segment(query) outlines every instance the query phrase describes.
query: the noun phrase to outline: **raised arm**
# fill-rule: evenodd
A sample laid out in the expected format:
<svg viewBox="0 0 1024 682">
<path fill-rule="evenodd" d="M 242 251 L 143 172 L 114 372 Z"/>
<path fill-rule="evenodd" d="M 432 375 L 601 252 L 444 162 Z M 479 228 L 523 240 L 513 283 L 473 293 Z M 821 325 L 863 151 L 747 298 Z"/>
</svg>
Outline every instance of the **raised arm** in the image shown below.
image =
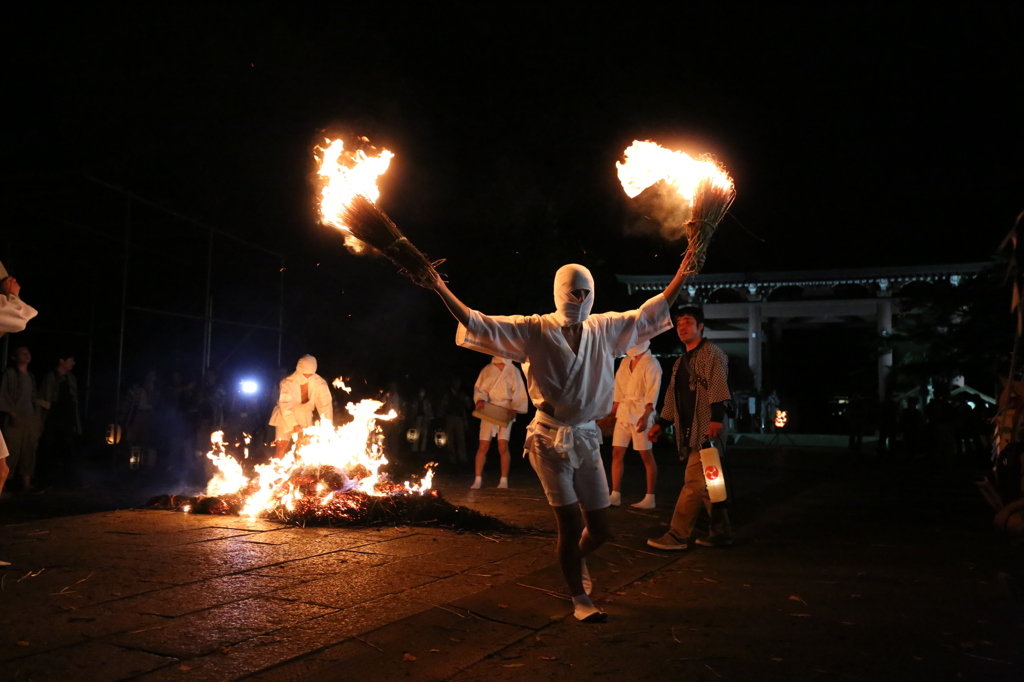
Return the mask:
<svg viewBox="0 0 1024 682">
<path fill-rule="evenodd" d="M 463 303 L 451 292 L 439 275 L 435 272 L 431 288 L 440 296 L 450 311 L 460 324 L 464 325 L 468 325 L 471 311 L 470 308 Z"/>
<path fill-rule="evenodd" d="M 672 280 L 663 292 L 663 294 L 670 309 L 680 293 L 685 279 L 682 269 L 682 263 L 680 266 Z"/>
</svg>

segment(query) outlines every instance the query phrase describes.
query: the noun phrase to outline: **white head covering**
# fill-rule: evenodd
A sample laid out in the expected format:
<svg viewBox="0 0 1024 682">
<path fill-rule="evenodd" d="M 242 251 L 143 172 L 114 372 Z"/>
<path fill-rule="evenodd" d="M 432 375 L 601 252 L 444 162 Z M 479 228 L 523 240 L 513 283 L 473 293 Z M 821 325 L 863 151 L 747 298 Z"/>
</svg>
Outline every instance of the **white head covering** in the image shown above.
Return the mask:
<svg viewBox="0 0 1024 682">
<path fill-rule="evenodd" d="M 582 322 L 588 317 L 593 306 L 594 296 L 594 281 L 590 272 L 586 267 L 576 264 L 568 264 L 561 267 L 556 273 L 554 283 L 554 298 L 556 309 L 555 315 L 561 326 L 565 326 Z M 579 289 L 585 289 L 590 292 L 581 304 L 571 297 L 570 292 Z"/>
<path fill-rule="evenodd" d="M 645 341 L 637 345 L 632 347 L 627 350 L 626 355 L 630 357 L 634 357 L 640 355 L 645 352 L 649 349 L 650 344 L 649 340 L 645 340 Z"/>
<path fill-rule="evenodd" d="M 296 368 L 296 372 L 303 374 L 311 374 L 316 372 L 317 368 L 317 361 L 315 357 L 308 354 L 299 359 Z"/>
</svg>

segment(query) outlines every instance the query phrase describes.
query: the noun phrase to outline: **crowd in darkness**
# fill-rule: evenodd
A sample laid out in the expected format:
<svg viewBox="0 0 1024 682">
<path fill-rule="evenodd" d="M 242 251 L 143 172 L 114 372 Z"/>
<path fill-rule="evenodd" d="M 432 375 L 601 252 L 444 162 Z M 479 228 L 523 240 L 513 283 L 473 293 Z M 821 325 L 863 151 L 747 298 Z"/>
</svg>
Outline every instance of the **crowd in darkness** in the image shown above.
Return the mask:
<svg viewBox="0 0 1024 682">
<path fill-rule="evenodd" d="M 3 417 L 3 434 L 10 450 L 8 462 L 11 489 L 29 492 L 38 490 L 41 485 L 73 485 L 77 483 L 77 464 L 82 431 L 77 380 L 73 372 L 75 357 L 70 354 L 57 357 L 49 370 L 39 378 L 29 369 L 33 357 L 28 347 L 20 346 L 11 352 L 10 363 L 0 379 L 0 411 Z"/>
</svg>

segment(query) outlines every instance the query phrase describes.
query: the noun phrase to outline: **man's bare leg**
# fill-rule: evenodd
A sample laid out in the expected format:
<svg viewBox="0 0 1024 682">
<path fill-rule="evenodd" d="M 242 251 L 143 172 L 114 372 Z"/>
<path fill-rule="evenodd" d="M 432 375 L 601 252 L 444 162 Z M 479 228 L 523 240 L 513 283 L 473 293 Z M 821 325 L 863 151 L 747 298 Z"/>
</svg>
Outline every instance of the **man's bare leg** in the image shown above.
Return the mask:
<svg viewBox="0 0 1024 682">
<path fill-rule="evenodd" d="M 612 478 L 611 502 L 612 506 L 619 506 L 621 503 L 621 497 L 620 488 L 624 470 L 624 459 L 626 452 L 626 447 L 620 446 L 613 446 L 612 451 L 612 464 L 611 468 Z"/>
<path fill-rule="evenodd" d="M 657 477 L 657 465 L 652 450 L 638 450 L 646 469 L 646 476 L 647 492 L 645 498 L 641 501 L 632 505 L 634 507 L 644 509 L 651 509 L 655 508 L 655 492 Z"/>
<path fill-rule="evenodd" d="M 501 471 L 501 477 L 498 488 L 508 488 L 508 477 L 510 466 L 509 440 L 498 439 L 498 447 L 500 459 Z"/>
<path fill-rule="evenodd" d="M 583 513 L 578 504 L 574 504 L 554 507 L 559 533 L 557 547 L 560 565 L 574 603 L 574 614 L 577 619 L 587 622 L 604 622 L 607 616 L 594 606 L 587 593 L 583 579 L 583 558 L 605 542 L 609 536 L 607 508 Z"/>
<path fill-rule="evenodd" d="M 487 454 L 490 447 L 490 440 L 485 441 L 481 440 L 476 454 L 475 463 L 475 480 L 470 489 L 480 489 L 482 482 L 482 474 L 486 459 Z"/>
</svg>

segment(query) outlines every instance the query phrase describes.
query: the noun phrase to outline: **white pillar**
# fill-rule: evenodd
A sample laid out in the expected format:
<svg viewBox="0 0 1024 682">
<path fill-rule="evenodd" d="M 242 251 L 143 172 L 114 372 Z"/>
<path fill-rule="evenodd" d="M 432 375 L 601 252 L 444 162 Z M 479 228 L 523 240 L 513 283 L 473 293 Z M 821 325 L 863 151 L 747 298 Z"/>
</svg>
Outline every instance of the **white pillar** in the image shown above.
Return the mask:
<svg viewBox="0 0 1024 682">
<path fill-rule="evenodd" d="M 892 331 L 892 299 L 884 298 L 879 300 L 877 318 L 879 335 L 884 339 L 890 338 Z M 892 350 L 878 357 L 878 395 L 880 402 L 885 399 L 886 390 L 893 360 Z"/>
<path fill-rule="evenodd" d="M 763 343 L 761 305 L 758 301 L 748 306 L 748 365 L 753 375 L 755 390 L 760 393 L 762 386 L 762 341 Z"/>
</svg>

